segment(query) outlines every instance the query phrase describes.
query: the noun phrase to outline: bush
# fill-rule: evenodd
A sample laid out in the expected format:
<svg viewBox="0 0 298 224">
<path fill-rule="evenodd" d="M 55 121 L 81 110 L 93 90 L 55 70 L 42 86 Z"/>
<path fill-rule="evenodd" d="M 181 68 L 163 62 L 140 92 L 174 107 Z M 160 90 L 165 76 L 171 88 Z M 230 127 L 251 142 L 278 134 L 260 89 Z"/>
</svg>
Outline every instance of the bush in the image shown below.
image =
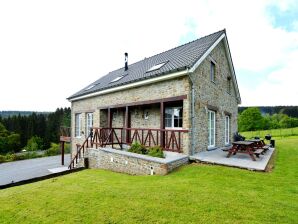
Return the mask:
<svg viewBox="0 0 298 224">
<path fill-rule="evenodd" d="M 147 149 L 146 147 L 138 142 L 134 142 L 131 146 L 129 150 L 127 151 L 140 154 L 147 155 L 154 157 L 164 158 L 163 149 L 159 146 L 155 146 Z"/>
<path fill-rule="evenodd" d="M 44 148 L 43 139 L 37 136 L 34 136 L 32 137 L 28 140 L 26 147 L 25 145 L 25 148 L 27 151 L 32 151 L 43 150 Z"/>
<path fill-rule="evenodd" d="M 154 157 L 164 158 L 164 156 L 163 149 L 159 146 L 154 146 L 156 147 L 152 147 L 148 149 L 148 155 Z"/>
<path fill-rule="evenodd" d="M 129 150 L 127 151 L 140 154 L 147 154 L 148 152 L 147 148 L 143 145 L 138 142 L 134 142 L 134 144 L 133 142 Z"/>
<path fill-rule="evenodd" d="M 50 148 L 46 150 L 46 156 L 52 156 L 60 154 L 60 149 L 59 145 L 55 143 L 51 143 L 51 147 Z"/>
</svg>

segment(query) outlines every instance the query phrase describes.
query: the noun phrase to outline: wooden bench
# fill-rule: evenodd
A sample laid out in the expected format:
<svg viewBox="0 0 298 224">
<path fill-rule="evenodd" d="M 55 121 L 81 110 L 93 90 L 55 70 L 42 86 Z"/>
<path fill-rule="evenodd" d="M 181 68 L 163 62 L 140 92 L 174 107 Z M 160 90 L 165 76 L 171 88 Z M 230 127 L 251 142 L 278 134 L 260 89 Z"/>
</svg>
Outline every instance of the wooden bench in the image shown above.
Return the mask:
<svg viewBox="0 0 298 224">
<path fill-rule="evenodd" d="M 254 151 L 254 155 L 255 154 L 258 159 L 259 157 L 260 156 L 258 155 L 263 154 L 264 150 L 265 149 L 258 149 Z"/>
<path fill-rule="evenodd" d="M 262 147 L 263 151 L 263 153 L 267 153 L 265 152 L 268 151 L 270 147 L 270 145 L 266 145 Z"/>
</svg>

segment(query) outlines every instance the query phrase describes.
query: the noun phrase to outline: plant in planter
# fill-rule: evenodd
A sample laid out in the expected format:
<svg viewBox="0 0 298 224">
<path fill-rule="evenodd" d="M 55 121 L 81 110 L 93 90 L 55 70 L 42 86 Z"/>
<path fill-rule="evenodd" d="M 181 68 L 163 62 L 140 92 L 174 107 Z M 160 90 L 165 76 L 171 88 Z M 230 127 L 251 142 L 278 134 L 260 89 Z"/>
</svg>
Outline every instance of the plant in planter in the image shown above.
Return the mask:
<svg viewBox="0 0 298 224">
<path fill-rule="evenodd" d="M 164 158 L 164 155 L 162 147 L 158 146 L 155 146 L 148 149 L 148 155 L 151 156 L 155 157 Z"/>
<path fill-rule="evenodd" d="M 138 142 L 134 142 L 131 146 L 129 150 L 127 151 L 140 154 L 147 155 L 154 157 L 164 158 L 164 156 L 162 148 L 160 146 L 156 146 L 148 148 L 147 148 L 143 145 Z"/>
<path fill-rule="evenodd" d="M 133 142 L 129 150 L 127 151 L 140 154 L 147 154 L 147 148 L 143 145 L 138 142 L 134 142 L 134 144 Z"/>
</svg>

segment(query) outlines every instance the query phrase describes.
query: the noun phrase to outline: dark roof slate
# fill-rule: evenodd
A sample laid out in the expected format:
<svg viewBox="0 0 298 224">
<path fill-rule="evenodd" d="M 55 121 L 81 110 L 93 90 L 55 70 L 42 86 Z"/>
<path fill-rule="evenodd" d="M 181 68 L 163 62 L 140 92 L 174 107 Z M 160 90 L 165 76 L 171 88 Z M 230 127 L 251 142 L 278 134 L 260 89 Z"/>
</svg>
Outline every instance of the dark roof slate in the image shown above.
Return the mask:
<svg viewBox="0 0 298 224">
<path fill-rule="evenodd" d="M 69 97 L 68 99 L 72 99 L 81 96 L 110 88 L 123 85 L 130 83 L 163 75 L 181 70 L 192 67 L 204 54 L 217 40 L 226 30 L 222 30 L 217 32 L 185 44 L 150 57 L 137 62 L 130 65 L 128 65 L 128 70 L 124 72 L 124 67 L 113 71 L 102 77 L 76 93 Z M 167 62 L 161 68 L 150 72 L 146 72 L 153 66 L 164 62 Z M 112 83 L 111 81 L 118 77 L 124 75 L 124 77 L 118 81 Z"/>
</svg>

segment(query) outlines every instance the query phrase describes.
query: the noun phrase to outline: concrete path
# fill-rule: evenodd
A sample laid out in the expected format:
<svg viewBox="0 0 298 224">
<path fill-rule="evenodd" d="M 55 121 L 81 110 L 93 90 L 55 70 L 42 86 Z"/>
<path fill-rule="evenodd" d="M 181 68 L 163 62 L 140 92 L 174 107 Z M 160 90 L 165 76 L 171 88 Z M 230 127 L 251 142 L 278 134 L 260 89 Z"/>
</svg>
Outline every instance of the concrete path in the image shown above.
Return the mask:
<svg viewBox="0 0 298 224">
<path fill-rule="evenodd" d="M 0 164 L 0 185 L 9 184 L 7 183 L 22 181 L 20 180 L 25 180 L 50 174 L 54 172 L 60 172 L 67 169 L 67 167 L 70 162 L 70 154 L 65 154 L 65 166 L 61 166 L 61 155 L 32 159 L 25 160 L 5 163 Z M 53 169 L 58 168 L 60 169 Z"/>
</svg>

